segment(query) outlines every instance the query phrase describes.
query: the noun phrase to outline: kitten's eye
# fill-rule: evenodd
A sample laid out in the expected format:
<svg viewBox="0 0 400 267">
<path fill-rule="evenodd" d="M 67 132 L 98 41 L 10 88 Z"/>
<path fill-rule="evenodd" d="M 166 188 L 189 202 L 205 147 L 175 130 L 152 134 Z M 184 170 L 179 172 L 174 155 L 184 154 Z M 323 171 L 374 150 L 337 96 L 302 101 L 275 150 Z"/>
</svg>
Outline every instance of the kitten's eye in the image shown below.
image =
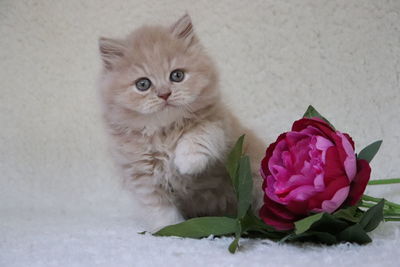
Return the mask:
<svg viewBox="0 0 400 267">
<path fill-rule="evenodd" d="M 185 76 L 183 71 L 178 69 L 173 71 L 172 71 L 170 75 L 170 80 L 173 82 L 180 82 L 184 79 L 184 75 Z"/>
<path fill-rule="evenodd" d="M 137 80 L 135 84 L 137 89 L 140 91 L 145 91 L 149 89 L 151 85 L 151 81 L 147 78 L 139 78 L 141 79 Z"/>
</svg>

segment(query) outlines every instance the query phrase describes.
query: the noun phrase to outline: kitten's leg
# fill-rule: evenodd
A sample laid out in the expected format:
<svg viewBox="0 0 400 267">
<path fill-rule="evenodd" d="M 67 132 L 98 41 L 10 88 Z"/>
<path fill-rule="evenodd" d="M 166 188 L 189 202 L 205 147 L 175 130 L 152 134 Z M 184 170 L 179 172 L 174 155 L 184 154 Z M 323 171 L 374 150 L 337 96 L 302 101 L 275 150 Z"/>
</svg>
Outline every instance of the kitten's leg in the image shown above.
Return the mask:
<svg viewBox="0 0 400 267">
<path fill-rule="evenodd" d="M 171 203 L 162 203 L 162 204 L 155 205 L 157 206 L 151 205 L 147 206 L 149 212 L 147 213 L 148 215 L 148 222 L 151 232 L 155 232 L 166 226 L 179 223 L 184 221 L 184 218 L 176 207 L 176 206 Z"/>
<path fill-rule="evenodd" d="M 218 159 L 221 159 L 226 149 L 226 140 L 222 127 L 217 123 L 210 123 L 195 127 L 195 128 L 183 135 L 179 141 L 175 150 L 175 157 L 174 162 L 178 170 L 182 174 L 197 174 L 206 169 L 208 165 Z"/>
<path fill-rule="evenodd" d="M 146 221 L 148 226 L 147 229 L 151 231 L 156 231 L 165 226 L 182 222 L 184 219 L 182 215 L 165 190 L 155 182 L 155 178 L 149 174 L 144 175 L 143 173 L 133 173 L 126 169 L 125 177 L 129 178 L 125 180 L 125 183 L 134 194 L 134 196 L 142 206 L 144 221 Z M 147 171 L 144 167 L 141 171 Z"/>
<path fill-rule="evenodd" d="M 185 221 L 182 215 L 176 206 L 170 201 L 164 198 L 157 194 L 150 194 L 145 196 L 140 196 L 140 201 L 143 205 L 144 216 L 148 226 L 148 230 L 155 232 L 166 226 L 179 223 Z"/>
<path fill-rule="evenodd" d="M 252 208 L 255 214 L 258 216 L 259 209 L 263 206 L 263 199 L 264 193 L 262 189 L 263 178 L 261 177 L 260 170 L 260 165 L 261 161 L 265 154 L 266 145 L 264 143 L 253 131 L 246 129 L 245 131 L 246 135 L 245 140 L 245 153 L 250 157 L 250 161 L 252 170 L 253 184 L 253 195 Z"/>
</svg>

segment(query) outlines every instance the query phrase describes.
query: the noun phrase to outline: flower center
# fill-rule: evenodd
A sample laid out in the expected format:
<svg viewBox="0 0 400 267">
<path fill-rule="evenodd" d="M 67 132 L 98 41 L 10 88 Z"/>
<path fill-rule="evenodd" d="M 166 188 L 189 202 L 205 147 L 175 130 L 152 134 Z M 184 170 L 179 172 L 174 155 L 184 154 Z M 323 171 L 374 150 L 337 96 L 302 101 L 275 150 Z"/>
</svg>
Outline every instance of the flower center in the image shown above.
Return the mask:
<svg viewBox="0 0 400 267">
<path fill-rule="evenodd" d="M 303 201 L 309 198 L 316 193 L 325 190 L 324 173 L 326 150 L 334 144 L 331 141 L 319 135 L 312 134 L 317 130 L 308 128 L 300 132 L 291 132 L 287 133 L 286 138 L 280 141 L 277 145 L 269 162 L 269 169 L 271 174 L 267 179 L 268 195 L 277 202 L 286 203 L 292 200 Z"/>
</svg>

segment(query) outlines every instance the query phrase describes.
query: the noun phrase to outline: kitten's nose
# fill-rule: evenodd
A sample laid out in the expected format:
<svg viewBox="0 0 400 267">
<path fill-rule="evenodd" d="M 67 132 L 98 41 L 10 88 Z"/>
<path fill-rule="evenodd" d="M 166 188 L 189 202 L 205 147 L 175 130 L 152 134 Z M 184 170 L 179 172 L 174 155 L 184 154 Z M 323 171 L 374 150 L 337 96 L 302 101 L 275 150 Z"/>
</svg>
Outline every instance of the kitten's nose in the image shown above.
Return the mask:
<svg viewBox="0 0 400 267">
<path fill-rule="evenodd" d="M 161 99 L 167 100 L 171 94 L 171 92 L 167 92 L 169 93 L 159 94 L 158 93 L 158 97 L 163 98 Z"/>
</svg>

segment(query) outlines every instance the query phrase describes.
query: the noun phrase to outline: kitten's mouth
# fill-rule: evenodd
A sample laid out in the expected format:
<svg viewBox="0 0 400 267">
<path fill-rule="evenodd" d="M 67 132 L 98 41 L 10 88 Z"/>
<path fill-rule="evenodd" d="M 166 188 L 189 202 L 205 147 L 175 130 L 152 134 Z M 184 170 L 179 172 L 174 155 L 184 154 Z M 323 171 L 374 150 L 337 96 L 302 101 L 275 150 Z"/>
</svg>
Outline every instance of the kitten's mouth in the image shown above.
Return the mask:
<svg viewBox="0 0 400 267">
<path fill-rule="evenodd" d="M 169 109 L 176 107 L 175 105 L 170 103 L 171 102 L 164 101 L 164 103 L 160 105 L 160 107 L 159 111 L 167 111 Z"/>
<path fill-rule="evenodd" d="M 175 107 L 175 105 L 167 101 L 165 101 L 164 105 L 165 109 L 167 107 Z"/>
</svg>

